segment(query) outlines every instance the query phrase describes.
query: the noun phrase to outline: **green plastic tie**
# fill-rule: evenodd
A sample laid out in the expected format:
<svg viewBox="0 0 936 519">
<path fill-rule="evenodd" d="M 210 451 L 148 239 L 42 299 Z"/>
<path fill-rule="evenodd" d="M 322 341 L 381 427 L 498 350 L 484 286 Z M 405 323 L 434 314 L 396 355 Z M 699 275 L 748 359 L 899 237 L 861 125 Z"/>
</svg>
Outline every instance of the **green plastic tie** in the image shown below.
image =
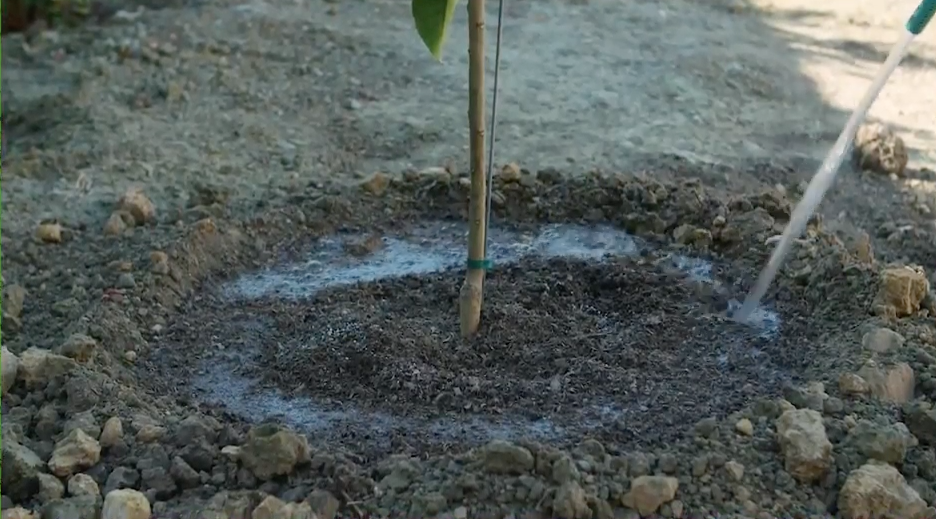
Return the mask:
<svg viewBox="0 0 936 519">
<path fill-rule="evenodd" d="M 922 0 L 914 12 L 908 20 L 906 24 L 906 29 L 914 35 L 919 35 L 929 23 L 936 13 L 936 0 Z"/>
<path fill-rule="evenodd" d="M 470 270 L 481 270 L 490 271 L 493 266 L 492 260 L 488 259 L 484 259 L 478 260 L 469 258 L 467 261 L 467 268 Z"/>
</svg>

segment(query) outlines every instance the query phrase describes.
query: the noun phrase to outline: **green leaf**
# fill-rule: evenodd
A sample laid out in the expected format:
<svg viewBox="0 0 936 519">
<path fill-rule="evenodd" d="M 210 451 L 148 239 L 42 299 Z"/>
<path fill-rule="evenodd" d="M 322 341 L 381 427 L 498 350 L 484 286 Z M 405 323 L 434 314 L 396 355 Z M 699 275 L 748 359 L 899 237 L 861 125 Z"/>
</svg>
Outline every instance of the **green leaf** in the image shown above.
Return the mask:
<svg viewBox="0 0 936 519">
<path fill-rule="evenodd" d="M 446 40 L 448 29 L 453 17 L 457 0 L 411 0 L 412 12 L 418 34 L 434 58 L 441 60 L 442 49 Z"/>
</svg>

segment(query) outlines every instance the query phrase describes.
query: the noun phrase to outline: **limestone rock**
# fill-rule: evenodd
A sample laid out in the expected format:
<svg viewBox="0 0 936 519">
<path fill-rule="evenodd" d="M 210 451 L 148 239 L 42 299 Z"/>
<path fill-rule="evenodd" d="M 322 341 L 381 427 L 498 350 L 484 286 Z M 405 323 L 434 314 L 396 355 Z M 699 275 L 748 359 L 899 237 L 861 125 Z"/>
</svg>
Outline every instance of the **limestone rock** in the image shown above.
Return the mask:
<svg viewBox="0 0 936 519">
<path fill-rule="evenodd" d="M 901 348 L 905 341 L 904 337 L 898 333 L 887 328 L 879 327 L 864 334 L 862 338 L 862 346 L 866 349 L 878 353 L 884 353 Z"/>
<path fill-rule="evenodd" d="M 750 419 L 742 418 L 735 424 L 735 428 L 737 432 L 745 436 L 753 436 L 754 432 L 754 428 L 753 424 Z"/>
<path fill-rule="evenodd" d="M 108 493 L 104 500 L 101 517 L 101 519 L 150 519 L 151 513 L 151 507 L 149 502 L 145 495 L 138 491 L 130 489 L 118 489 Z"/>
<path fill-rule="evenodd" d="M 493 440 L 484 447 L 481 452 L 481 457 L 484 468 L 487 472 L 499 474 L 521 474 L 531 471 L 534 465 L 534 458 L 531 452 L 527 449 L 521 446 L 502 440 Z"/>
<path fill-rule="evenodd" d="M 171 270 L 169 263 L 169 257 L 164 251 L 153 251 L 150 255 L 150 271 L 158 275 L 169 275 Z"/>
<path fill-rule="evenodd" d="M 630 490 L 622 496 L 621 501 L 624 506 L 637 510 L 641 516 L 649 516 L 654 513 L 664 504 L 668 503 L 674 499 L 679 486 L 679 480 L 673 477 L 643 475 L 632 480 Z"/>
<path fill-rule="evenodd" d="M 211 235 L 216 233 L 218 229 L 217 225 L 212 218 L 208 217 L 199 220 L 193 224 L 193 227 L 198 234 L 203 235 Z"/>
<path fill-rule="evenodd" d="M 20 507 L 15 507 L 9 509 L 3 510 L 2 515 L 0 519 L 38 519 L 38 517 L 28 510 L 24 508 Z"/>
<path fill-rule="evenodd" d="M 319 519 L 318 515 L 313 510 L 311 506 L 308 502 L 303 501 L 298 503 L 288 503 L 283 511 L 289 519 Z"/>
<path fill-rule="evenodd" d="M 48 243 L 60 243 L 62 240 L 62 232 L 63 230 L 61 224 L 54 222 L 46 222 L 40 224 L 37 228 L 36 233 L 36 237 L 43 242 Z"/>
<path fill-rule="evenodd" d="M 284 517 L 281 510 L 287 505 L 283 501 L 274 496 L 268 496 L 253 510 L 252 517 L 254 519 L 278 519 Z"/>
<path fill-rule="evenodd" d="M 252 519 L 313 519 L 315 515 L 308 502 L 296 503 L 286 503 L 279 499 L 273 496 L 268 496 L 253 509 Z"/>
<path fill-rule="evenodd" d="M 225 457 L 229 460 L 235 462 L 239 460 L 241 455 L 241 447 L 234 445 L 229 445 L 222 448 L 220 452 Z"/>
<path fill-rule="evenodd" d="M 196 518 L 199 519 L 214 519 L 249 518 L 253 510 L 258 506 L 263 496 L 253 492 L 227 492 L 223 491 L 216 494 L 207 502 L 205 507 Z"/>
<path fill-rule="evenodd" d="M 522 172 L 521 167 L 515 161 L 504 165 L 497 174 L 498 179 L 505 183 L 512 182 L 519 182 L 521 178 Z"/>
<path fill-rule="evenodd" d="M 871 171 L 881 174 L 903 176 L 906 167 L 909 159 L 908 152 L 902 138 L 898 136 L 892 128 L 881 123 L 865 123 L 859 127 L 855 135 L 852 157 L 855 164 L 859 169 Z"/>
<path fill-rule="evenodd" d="M 559 519 L 590 519 L 592 515 L 591 509 L 589 508 L 586 494 L 577 481 L 569 481 L 558 488 L 555 495 L 552 508 L 554 513 L 553 515 Z"/>
<path fill-rule="evenodd" d="M 375 172 L 374 174 L 361 184 L 362 189 L 368 193 L 378 196 L 383 195 L 389 187 L 391 181 L 390 177 L 383 173 L 379 172 Z"/>
<path fill-rule="evenodd" d="M 839 494 L 838 507 L 845 519 L 891 518 L 912 519 L 922 519 L 926 512 L 926 504 L 916 491 L 910 487 L 898 470 L 889 465 L 872 462 L 852 471 L 848 476 Z"/>
<path fill-rule="evenodd" d="M 20 330 L 22 326 L 21 318 L 27 292 L 25 288 L 20 285 L 14 284 L 3 286 L 2 293 L 2 305 L 0 305 L 0 310 L 2 310 L 2 325 L 4 333 L 11 333 Z"/>
<path fill-rule="evenodd" d="M 923 268 L 903 266 L 884 269 L 880 276 L 880 283 L 875 302 L 876 306 L 882 306 L 886 308 L 892 308 L 896 317 L 905 317 L 913 314 L 918 311 L 929 290 L 929 283 Z"/>
<path fill-rule="evenodd" d="M 55 354 L 48 350 L 31 346 L 21 354 L 19 360 L 19 367 L 17 373 L 18 380 L 22 381 L 28 389 L 32 389 L 43 386 L 51 379 L 74 370 L 77 366 L 74 360 L 60 355 Z"/>
<path fill-rule="evenodd" d="M 889 367 L 882 366 L 873 361 L 867 361 L 857 374 L 867 382 L 871 393 L 881 401 L 902 404 L 911 400 L 914 394 L 915 376 L 913 369 L 906 363 L 898 363 Z"/>
<path fill-rule="evenodd" d="M 77 472 L 95 465 L 100 460 L 101 448 L 99 442 L 80 429 L 74 429 L 64 438 L 57 443 L 48 464 L 50 472 L 60 477 L 67 477 Z"/>
<path fill-rule="evenodd" d="M 71 496 L 94 496 L 95 498 L 100 497 L 101 493 L 97 482 L 90 476 L 82 472 L 71 477 L 68 481 L 67 486 L 68 494 Z"/>
<path fill-rule="evenodd" d="M 694 245 L 698 247 L 707 247 L 711 245 L 713 239 L 710 231 L 703 228 L 698 228 L 690 224 L 682 224 L 673 231 L 673 236 L 677 243 Z"/>
<path fill-rule="evenodd" d="M 123 211 L 114 211 L 105 223 L 102 231 L 105 236 L 118 236 L 124 233 L 128 229 L 127 219 L 133 220 L 133 216 Z M 130 218 L 125 218 L 121 213 L 125 214 Z"/>
<path fill-rule="evenodd" d="M 118 202 L 117 210 L 121 211 L 125 211 L 132 215 L 134 220 L 137 225 L 143 225 L 155 219 L 155 206 L 140 188 L 130 188 L 124 194 Z"/>
<path fill-rule="evenodd" d="M 97 346 L 96 340 L 89 336 L 76 333 L 68 337 L 65 342 L 60 345 L 56 348 L 55 353 L 75 360 L 80 363 L 88 362 L 92 358 Z"/>
<path fill-rule="evenodd" d="M 845 395 L 862 395 L 870 392 L 870 387 L 867 381 L 858 374 L 850 373 L 842 373 L 839 378 L 839 388 Z"/>
<path fill-rule="evenodd" d="M 0 395 L 5 395 L 7 391 L 11 388 L 16 380 L 19 364 L 19 358 L 4 346 L 0 350 L 0 371 L 2 371 L 2 391 Z"/>
<path fill-rule="evenodd" d="M 321 489 L 316 489 L 311 492 L 305 500 L 310 504 L 313 511 L 319 519 L 335 519 L 340 508 L 340 502 L 332 493 L 327 490 Z"/>
<path fill-rule="evenodd" d="M 795 409 L 786 411 L 778 418 L 776 423 L 778 440 L 784 457 L 786 471 L 802 482 L 813 482 L 821 478 L 830 467 L 832 460 L 832 445 L 827 436 L 820 413 L 810 409 Z"/>
<path fill-rule="evenodd" d="M 253 427 L 249 430 L 246 442 L 241 449 L 239 458 L 243 465 L 259 479 L 265 481 L 271 479 L 275 476 L 289 474 L 298 465 L 310 461 L 310 451 L 307 439 L 303 436 L 271 424 L 266 424 Z"/>
<path fill-rule="evenodd" d="M 103 448 L 108 448 L 117 444 L 123 438 L 123 427 L 121 419 L 114 415 L 105 422 L 100 435 L 99 442 Z"/>
<path fill-rule="evenodd" d="M 870 235 L 866 232 L 861 232 L 861 233 L 856 241 L 853 252 L 855 256 L 862 264 L 869 265 L 873 265 L 875 262 L 874 252 L 870 237 Z"/>
<path fill-rule="evenodd" d="M 161 440 L 167 435 L 167 429 L 161 426 L 152 424 L 145 424 L 140 427 L 135 436 L 136 441 L 140 443 L 153 443 Z"/>
<path fill-rule="evenodd" d="M 551 469 L 551 473 L 553 481 L 560 486 L 569 481 L 581 481 L 581 474 L 575 462 L 570 455 L 564 453 L 553 461 Z"/>
<path fill-rule="evenodd" d="M 739 482 L 743 479 L 745 468 L 743 464 L 734 460 L 731 460 L 726 463 L 724 467 L 726 472 L 730 476 L 733 481 Z"/>
</svg>

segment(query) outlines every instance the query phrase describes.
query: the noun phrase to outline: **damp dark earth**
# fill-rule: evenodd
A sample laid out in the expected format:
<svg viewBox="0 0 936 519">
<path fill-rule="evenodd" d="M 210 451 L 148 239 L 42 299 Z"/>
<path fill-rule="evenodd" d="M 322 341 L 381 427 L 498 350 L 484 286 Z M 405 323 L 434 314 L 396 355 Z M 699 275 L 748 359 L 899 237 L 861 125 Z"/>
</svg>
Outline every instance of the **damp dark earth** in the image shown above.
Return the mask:
<svg viewBox="0 0 936 519">
<path fill-rule="evenodd" d="M 772 0 L 650 1 L 508 0 L 492 192 L 492 227 L 480 333 L 461 338 L 457 302 L 465 271 L 469 190 L 466 109 L 467 31 L 454 29 L 442 63 L 432 60 L 414 32 L 408 3 L 343 0 L 215 0 L 113 3 L 93 0 L 93 19 L 73 27 L 47 20 L 24 32 L 11 31 L 8 16 L 50 14 L 41 9 L 19 12 L 4 3 L 3 56 L 2 519 L 337 519 L 341 518 L 732 519 L 936 519 L 936 225 L 934 96 L 918 95 L 936 81 L 934 33 L 922 33 L 870 112 L 873 120 L 750 323 L 731 319 L 766 262 L 807 184 L 917 1 Z M 495 41 L 496 2 L 490 2 L 488 42 Z M 455 25 L 465 28 L 465 9 L 456 10 Z"/>
<path fill-rule="evenodd" d="M 254 421 L 275 418 L 317 435 L 341 438 L 353 435 L 369 449 L 391 450 L 394 434 L 421 448 L 446 448 L 454 443 L 480 444 L 493 439 L 533 439 L 572 442 L 585 435 L 648 446 L 667 442 L 684 433 L 677 424 L 692 423 L 713 414 L 725 413 L 796 379 L 801 330 L 785 331 L 778 313 L 762 308 L 751 324 L 738 324 L 727 316 L 734 299 L 730 269 L 697 257 L 659 253 L 642 240 L 609 226 L 551 225 L 532 233 L 493 232 L 489 251 L 497 267 L 488 277 L 483 330 L 477 340 L 461 341 L 457 320 L 457 296 L 463 273 L 459 240 L 466 233 L 463 225 L 436 223 L 411 228 L 405 237 L 366 235 L 334 236 L 317 242 L 304 260 L 241 276 L 203 295 L 169 331 L 169 350 L 187 354 L 210 342 L 191 380 L 201 398 Z M 794 322 L 804 317 L 804 309 L 788 309 Z M 356 254 L 355 247 L 370 240 L 373 248 Z"/>
</svg>

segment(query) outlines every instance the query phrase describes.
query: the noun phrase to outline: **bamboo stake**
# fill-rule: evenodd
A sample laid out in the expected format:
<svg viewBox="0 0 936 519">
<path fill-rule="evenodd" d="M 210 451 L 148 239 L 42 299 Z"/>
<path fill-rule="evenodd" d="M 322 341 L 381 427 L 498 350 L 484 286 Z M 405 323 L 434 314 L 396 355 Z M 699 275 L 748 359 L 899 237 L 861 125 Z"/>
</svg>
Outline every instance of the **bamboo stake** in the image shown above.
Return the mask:
<svg viewBox="0 0 936 519">
<path fill-rule="evenodd" d="M 484 49 L 485 11 L 484 0 L 468 0 L 469 34 L 469 105 L 471 189 L 469 207 L 468 266 L 465 282 L 460 290 L 460 324 L 462 336 L 467 337 L 477 333 L 480 322 L 486 264 L 485 260 L 486 226 L 486 198 L 487 194 L 484 162 L 485 156 L 485 103 L 484 74 L 485 58 Z"/>
</svg>

